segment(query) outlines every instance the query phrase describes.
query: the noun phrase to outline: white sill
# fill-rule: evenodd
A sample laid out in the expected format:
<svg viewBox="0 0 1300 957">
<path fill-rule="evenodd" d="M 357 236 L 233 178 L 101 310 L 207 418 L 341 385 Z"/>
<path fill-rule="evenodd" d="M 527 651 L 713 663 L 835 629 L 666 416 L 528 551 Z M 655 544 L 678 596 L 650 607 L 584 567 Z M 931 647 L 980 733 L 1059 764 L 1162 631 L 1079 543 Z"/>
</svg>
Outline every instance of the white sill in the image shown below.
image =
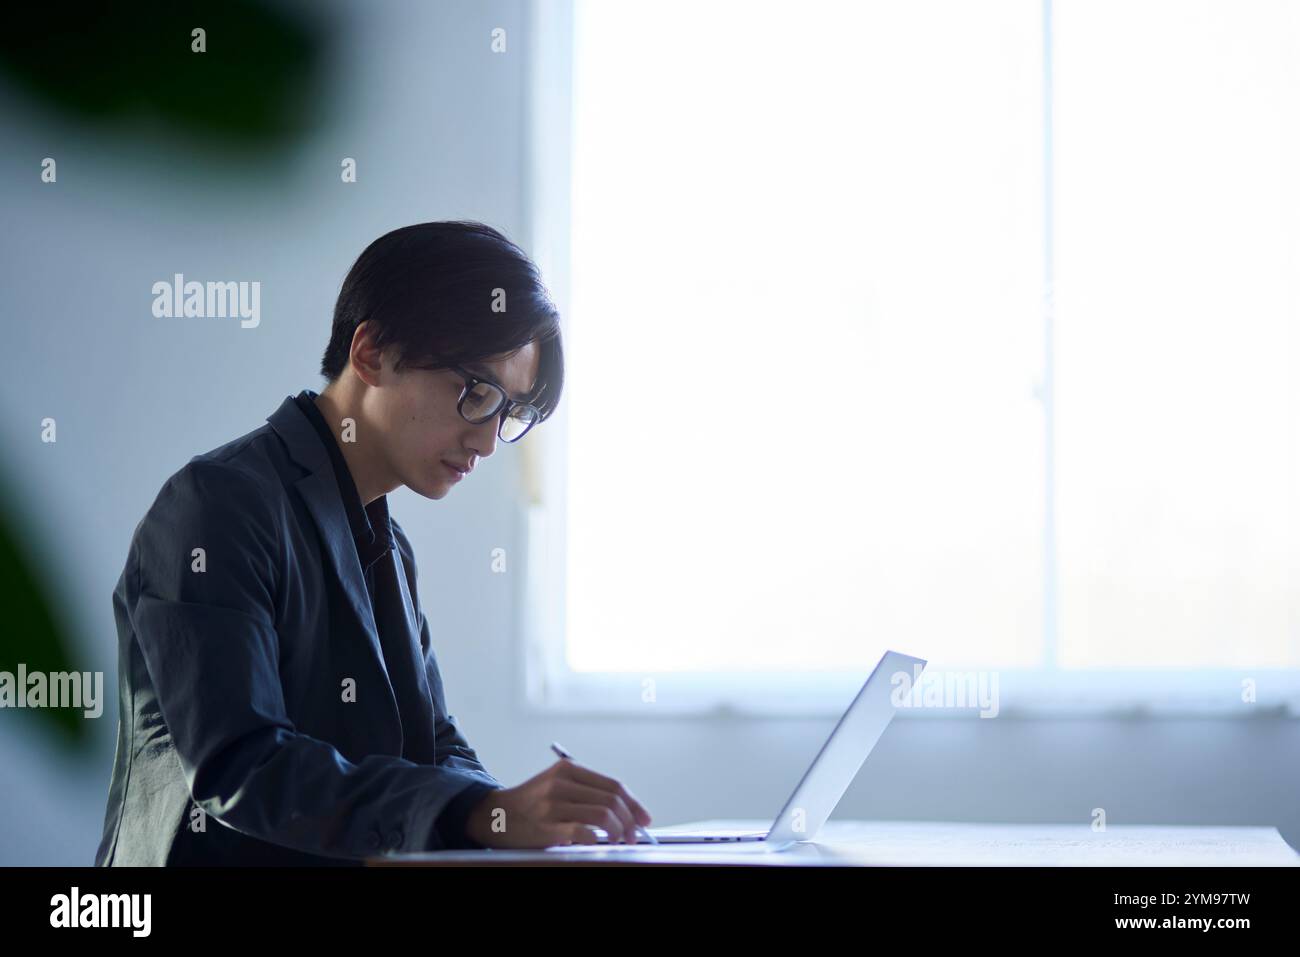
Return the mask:
<svg viewBox="0 0 1300 957">
<path fill-rule="evenodd" d="M 960 720 L 1106 718 L 1123 719 L 1300 718 L 1300 675 L 1293 671 L 1258 670 L 1251 672 L 1097 672 L 1049 675 L 1035 672 L 998 672 L 996 699 L 976 695 L 967 699 L 996 706 L 947 706 L 923 703 L 896 709 L 896 718 Z M 523 713 L 540 716 L 576 715 L 630 718 L 681 718 L 686 717 L 812 719 L 838 718 L 860 687 L 866 673 L 737 671 L 730 672 L 592 673 L 557 673 L 542 681 L 536 675 L 523 699 Z M 1253 678 L 1260 689 L 1257 702 L 1243 703 L 1237 690 L 1242 676 Z"/>
</svg>

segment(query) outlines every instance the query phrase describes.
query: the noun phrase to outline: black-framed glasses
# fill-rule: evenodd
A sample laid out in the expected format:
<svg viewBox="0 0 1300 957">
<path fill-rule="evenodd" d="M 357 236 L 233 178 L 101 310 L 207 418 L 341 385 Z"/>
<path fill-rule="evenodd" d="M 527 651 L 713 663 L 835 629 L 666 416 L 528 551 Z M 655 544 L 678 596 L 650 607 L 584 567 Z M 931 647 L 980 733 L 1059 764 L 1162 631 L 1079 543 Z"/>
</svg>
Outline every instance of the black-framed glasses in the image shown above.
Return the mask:
<svg viewBox="0 0 1300 957">
<path fill-rule="evenodd" d="M 480 424 L 500 415 L 501 421 L 498 427 L 498 436 L 507 443 L 517 442 L 541 419 L 541 413 L 536 407 L 530 404 L 511 399 L 501 386 L 455 365 L 446 366 L 465 380 L 465 385 L 457 404 L 458 411 L 464 419 L 472 424 Z"/>
</svg>

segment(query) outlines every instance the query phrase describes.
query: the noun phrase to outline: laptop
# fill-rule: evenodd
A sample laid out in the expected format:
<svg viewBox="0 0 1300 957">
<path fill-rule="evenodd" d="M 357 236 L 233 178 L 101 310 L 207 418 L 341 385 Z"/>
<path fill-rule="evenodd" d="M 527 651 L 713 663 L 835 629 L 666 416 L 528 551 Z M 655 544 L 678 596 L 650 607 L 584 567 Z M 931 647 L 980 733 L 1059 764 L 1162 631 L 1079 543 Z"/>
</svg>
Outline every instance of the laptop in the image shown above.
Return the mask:
<svg viewBox="0 0 1300 957">
<path fill-rule="evenodd" d="M 743 842 L 765 842 L 773 849 L 781 849 L 799 841 L 812 841 L 837 805 L 889 724 L 896 710 L 892 700 L 894 675 L 900 672 L 907 674 L 910 689 L 928 661 L 887 650 L 837 724 L 769 828 L 759 831 L 720 827 L 695 829 L 668 827 L 647 829 L 662 844 L 701 844 Z M 608 835 L 603 829 L 594 828 L 599 844 L 608 844 Z M 647 841 L 631 845 L 612 845 L 643 850 L 654 848 Z"/>
</svg>

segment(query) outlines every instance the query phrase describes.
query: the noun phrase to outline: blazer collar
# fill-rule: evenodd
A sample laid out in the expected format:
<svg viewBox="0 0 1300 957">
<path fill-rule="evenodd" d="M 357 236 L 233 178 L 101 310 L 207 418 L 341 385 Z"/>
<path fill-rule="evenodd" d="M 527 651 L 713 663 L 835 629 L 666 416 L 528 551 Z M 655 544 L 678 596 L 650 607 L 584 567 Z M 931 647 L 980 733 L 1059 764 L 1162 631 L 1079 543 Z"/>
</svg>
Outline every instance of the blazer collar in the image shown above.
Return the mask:
<svg viewBox="0 0 1300 957">
<path fill-rule="evenodd" d="M 292 459 L 311 473 L 331 466 L 328 455 L 311 423 L 297 406 L 293 395 L 286 397 L 279 407 L 266 419 L 283 441 Z"/>
<path fill-rule="evenodd" d="M 327 553 L 348 600 L 364 632 L 368 644 L 381 671 L 387 680 L 395 718 L 400 718 L 397 702 L 386 667 L 376 623 L 352 531 L 349 524 L 333 465 L 316 429 L 296 403 L 294 396 L 288 396 L 266 420 L 284 443 L 290 457 L 308 472 L 294 483 L 318 528 Z"/>
</svg>

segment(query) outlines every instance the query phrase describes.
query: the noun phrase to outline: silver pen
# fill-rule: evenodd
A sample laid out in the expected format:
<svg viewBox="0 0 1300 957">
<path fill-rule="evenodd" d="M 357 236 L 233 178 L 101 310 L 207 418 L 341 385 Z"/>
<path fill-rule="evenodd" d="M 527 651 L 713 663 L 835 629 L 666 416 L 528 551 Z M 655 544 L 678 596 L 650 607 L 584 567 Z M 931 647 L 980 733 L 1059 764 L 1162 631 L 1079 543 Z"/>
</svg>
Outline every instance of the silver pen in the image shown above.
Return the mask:
<svg viewBox="0 0 1300 957">
<path fill-rule="evenodd" d="M 559 757 L 571 760 L 575 760 L 571 755 L 556 742 L 552 742 L 550 746 L 552 751 Z M 644 835 L 648 842 L 655 845 L 659 844 L 656 838 L 652 835 L 642 826 L 636 822 L 636 828 L 639 834 Z"/>
</svg>

